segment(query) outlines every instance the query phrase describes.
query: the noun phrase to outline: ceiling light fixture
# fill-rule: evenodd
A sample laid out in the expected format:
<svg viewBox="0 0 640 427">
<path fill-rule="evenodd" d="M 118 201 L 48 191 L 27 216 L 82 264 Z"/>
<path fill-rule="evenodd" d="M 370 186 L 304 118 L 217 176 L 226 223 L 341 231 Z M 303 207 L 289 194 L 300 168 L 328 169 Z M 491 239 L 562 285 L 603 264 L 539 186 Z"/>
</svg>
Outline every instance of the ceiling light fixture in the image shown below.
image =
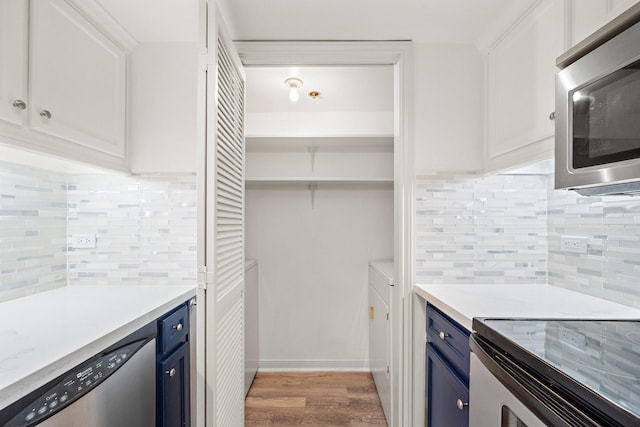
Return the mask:
<svg viewBox="0 0 640 427">
<path fill-rule="evenodd" d="M 297 102 L 299 98 L 298 88 L 303 86 L 303 81 L 297 78 L 289 78 L 285 80 L 285 84 L 290 88 L 289 99 L 293 102 Z"/>
</svg>

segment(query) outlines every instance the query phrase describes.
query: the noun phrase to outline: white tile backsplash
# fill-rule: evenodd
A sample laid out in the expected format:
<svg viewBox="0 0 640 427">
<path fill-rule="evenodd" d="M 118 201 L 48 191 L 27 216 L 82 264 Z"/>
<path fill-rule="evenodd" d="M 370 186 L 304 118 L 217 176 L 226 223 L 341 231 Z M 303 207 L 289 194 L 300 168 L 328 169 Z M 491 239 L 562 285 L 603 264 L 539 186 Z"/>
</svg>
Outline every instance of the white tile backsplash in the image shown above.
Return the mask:
<svg viewBox="0 0 640 427">
<path fill-rule="evenodd" d="M 477 174 L 433 173 L 417 175 L 416 183 L 416 280 L 421 283 L 541 283 L 546 282 L 547 260 L 546 195 L 546 177 L 530 175 L 494 176 L 485 177 Z"/>
<path fill-rule="evenodd" d="M 478 283 L 545 282 L 634 307 L 640 307 L 640 197 L 619 196 L 585 197 L 569 191 L 553 190 L 553 175 L 495 175 L 487 177 L 471 173 L 428 173 L 418 175 L 416 181 L 416 280 L 421 283 Z M 586 254 L 566 252 L 560 248 L 560 236 L 587 237 L 588 249 Z"/>
<path fill-rule="evenodd" d="M 196 199 L 195 178 L 194 174 L 172 174 L 128 176 L 121 174 L 72 175 L 0 161 L 0 301 L 70 284 L 90 285 L 95 284 L 139 284 L 194 285 L 196 276 Z M 90 233 L 97 235 L 97 247 L 93 249 L 69 249 L 71 234 Z"/>
<path fill-rule="evenodd" d="M 640 308 L 640 197 L 622 196 L 601 196 L 583 197 L 574 192 L 553 189 L 553 181 L 549 180 L 548 195 L 549 261 L 549 283 L 627 305 Z M 588 237 L 588 250 L 586 254 L 569 253 L 561 251 L 559 238 L 564 235 Z"/>
<path fill-rule="evenodd" d="M 66 177 L 62 174 L 0 161 L 0 300 L 10 299 L 61 286 L 65 286 L 67 282 L 66 267 Z"/>
<path fill-rule="evenodd" d="M 187 285 L 196 283 L 196 193 L 194 175 L 159 175 L 131 176 L 77 175 L 70 177 L 68 196 L 69 210 L 68 235 L 76 233 L 95 233 L 97 242 L 96 249 L 70 249 L 68 254 L 69 266 L 69 283 L 86 285 L 99 284 L 142 284 Z"/>
</svg>

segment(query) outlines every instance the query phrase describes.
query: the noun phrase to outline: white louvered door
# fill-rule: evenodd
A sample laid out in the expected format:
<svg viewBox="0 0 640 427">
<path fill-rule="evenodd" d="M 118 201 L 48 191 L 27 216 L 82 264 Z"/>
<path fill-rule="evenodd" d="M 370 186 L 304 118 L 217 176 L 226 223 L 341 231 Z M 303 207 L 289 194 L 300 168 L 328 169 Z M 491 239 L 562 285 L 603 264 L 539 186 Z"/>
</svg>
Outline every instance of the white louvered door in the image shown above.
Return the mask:
<svg viewBox="0 0 640 427">
<path fill-rule="evenodd" d="M 244 107 L 245 92 L 244 72 L 234 47 L 224 31 L 217 25 L 215 45 L 215 70 L 211 65 L 208 70 L 208 85 L 216 91 L 208 91 L 207 111 L 206 234 L 206 263 L 210 278 L 206 288 L 206 327 L 207 427 L 240 427 L 244 425 Z M 212 40 L 208 50 L 213 51 Z"/>
</svg>

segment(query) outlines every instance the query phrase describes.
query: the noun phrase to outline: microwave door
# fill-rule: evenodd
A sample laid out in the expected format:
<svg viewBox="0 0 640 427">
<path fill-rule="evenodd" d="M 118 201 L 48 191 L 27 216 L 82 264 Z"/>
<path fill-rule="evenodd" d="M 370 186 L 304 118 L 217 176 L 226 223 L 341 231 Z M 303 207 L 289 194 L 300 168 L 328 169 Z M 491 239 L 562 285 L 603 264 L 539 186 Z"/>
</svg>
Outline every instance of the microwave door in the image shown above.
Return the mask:
<svg viewBox="0 0 640 427">
<path fill-rule="evenodd" d="M 577 90 L 572 93 L 573 128 L 572 147 L 572 166 L 574 170 L 640 158 L 640 112 L 638 107 L 640 98 L 640 60 Z"/>
</svg>

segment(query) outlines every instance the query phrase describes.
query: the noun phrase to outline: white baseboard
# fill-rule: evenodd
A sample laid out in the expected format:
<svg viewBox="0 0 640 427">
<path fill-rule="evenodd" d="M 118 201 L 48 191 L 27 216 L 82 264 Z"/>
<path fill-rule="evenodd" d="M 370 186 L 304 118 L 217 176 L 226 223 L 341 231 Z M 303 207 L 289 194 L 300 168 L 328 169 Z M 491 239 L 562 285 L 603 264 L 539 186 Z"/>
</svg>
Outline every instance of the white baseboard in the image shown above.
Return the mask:
<svg viewBox="0 0 640 427">
<path fill-rule="evenodd" d="M 365 360 L 337 360 L 315 359 L 275 359 L 273 360 L 260 360 L 258 366 L 259 372 L 281 372 L 336 371 L 365 372 L 370 370 L 369 365 L 369 361 Z"/>
</svg>

